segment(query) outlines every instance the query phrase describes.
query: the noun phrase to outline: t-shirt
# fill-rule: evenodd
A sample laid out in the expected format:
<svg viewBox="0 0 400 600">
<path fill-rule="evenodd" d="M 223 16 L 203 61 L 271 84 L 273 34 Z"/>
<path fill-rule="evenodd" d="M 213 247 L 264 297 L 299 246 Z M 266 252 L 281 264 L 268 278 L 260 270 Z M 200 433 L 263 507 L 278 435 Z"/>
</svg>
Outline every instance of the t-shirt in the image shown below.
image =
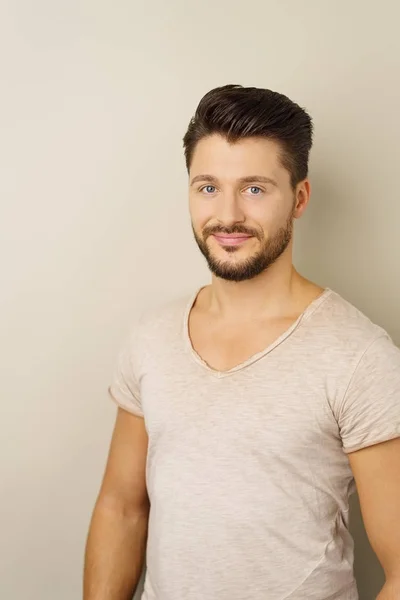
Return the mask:
<svg viewBox="0 0 400 600">
<path fill-rule="evenodd" d="M 189 313 L 197 295 L 175 301 L 144 316 L 133 326 L 116 362 L 115 376 L 109 391 L 112 398 L 127 411 L 144 417 L 149 439 L 146 480 L 151 505 L 147 546 L 147 568 L 143 600 L 356 600 L 358 596 L 353 573 L 353 542 L 348 530 L 348 496 L 355 488 L 347 453 L 400 436 L 400 352 L 387 333 L 331 289 L 326 289 L 285 333 L 265 349 L 229 371 L 219 372 L 207 365 L 192 347 L 188 327 Z"/>
</svg>

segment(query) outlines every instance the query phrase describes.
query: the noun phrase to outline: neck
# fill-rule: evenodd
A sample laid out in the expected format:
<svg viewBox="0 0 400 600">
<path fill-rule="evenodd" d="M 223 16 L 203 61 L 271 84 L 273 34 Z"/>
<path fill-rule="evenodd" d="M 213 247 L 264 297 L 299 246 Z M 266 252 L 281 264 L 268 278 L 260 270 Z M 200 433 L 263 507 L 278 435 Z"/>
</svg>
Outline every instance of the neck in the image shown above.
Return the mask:
<svg viewBox="0 0 400 600">
<path fill-rule="evenodd" d="M 276 317 L 303 310 L 304 296 L 310 293 L 310 283 L 297 273 L 292 263 L 291 255 L 286 256 L 282 255 L 279 260 L 257 277 L 241 282 L 231 282 L 213 276 L 212 283 L 208 290 L 208 298 L 207 303 L 210 310 L 228 319 L 244 319 L 255 316 Z"/>
</svg>

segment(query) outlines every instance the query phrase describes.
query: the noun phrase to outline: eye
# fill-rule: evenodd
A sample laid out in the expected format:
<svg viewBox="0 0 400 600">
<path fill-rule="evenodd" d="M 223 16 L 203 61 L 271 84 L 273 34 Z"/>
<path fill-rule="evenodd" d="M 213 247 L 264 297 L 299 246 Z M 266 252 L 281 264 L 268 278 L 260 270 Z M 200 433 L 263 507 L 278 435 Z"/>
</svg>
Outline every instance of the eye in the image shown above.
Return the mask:
<svg viewBox="0 0 400 600">
<path fill-rule="evenodd" d="M 250 186 L 250 187 L 246 189 L 250 190 L 251 195 L 259 195 L 261 194 L 263 190 L 259 187 L 257 186 Z"/>
<path fill-rule="evenodd" d="M 212 185 L 206 185 L 202 187 L 201 187 L 199 191 L 201 192 L 205 192 L 206 196 L 207 195 L 213 194 L 216 190 L 216 187 Z"/>
</svg>

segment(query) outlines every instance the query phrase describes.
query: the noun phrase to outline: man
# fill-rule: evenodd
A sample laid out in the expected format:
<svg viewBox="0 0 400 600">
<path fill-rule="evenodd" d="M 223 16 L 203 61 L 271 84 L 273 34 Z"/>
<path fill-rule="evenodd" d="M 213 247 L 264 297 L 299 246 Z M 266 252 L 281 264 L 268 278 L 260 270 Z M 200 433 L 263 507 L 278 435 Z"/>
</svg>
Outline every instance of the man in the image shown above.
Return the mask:
<svg viewBox="0 0 400 600">
<path fill-rule="evenodd" d="M 147 547 L 147 570 L 143 600 L 354 600 L 358 597 L 353 574 L 353 544 L 348 529 L 348 497 L 357 485 L 367 532 L 387 578 L 378 600 L 400 600 L 400 352 L 386 333 L 332 290 L 319 287 L 298 274 L 292 265 L 293 221 L 303 215 L 309 200 L 308 159 L 312 141 L 312 122 L 307 113 L 285 96 L 267 90 L 230 85 L 210 91 L 201 101 L 183 140 L 189 179 L 190 210 L 195 238 L 212 271 L 212 283 L 194 294 L 139 319 L 120 354 L 114 380 L 108 391 L 119 407 L 105 475 L 93 516 L 86 551 L 84 600 L 128 600 L 137 585 Z"/>
</svg>

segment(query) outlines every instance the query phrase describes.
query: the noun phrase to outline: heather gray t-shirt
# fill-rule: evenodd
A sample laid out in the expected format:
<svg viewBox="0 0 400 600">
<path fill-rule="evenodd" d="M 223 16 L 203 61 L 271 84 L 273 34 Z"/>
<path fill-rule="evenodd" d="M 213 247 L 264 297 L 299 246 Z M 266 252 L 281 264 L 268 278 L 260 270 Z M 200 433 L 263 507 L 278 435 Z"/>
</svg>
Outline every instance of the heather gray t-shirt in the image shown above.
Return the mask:
<svg viewBox="0 0 400 600">
<path fill-rule="evenodd" d="M 143 600 L 357 600 L 357 592 L 353 574 L 353 543 L 348 530 L 348 497 L 355 487 L 346 453 L 400 436 L 400 351 L 385 332 L 335 292 L 327 289 L 278 340 L 240 365 L 224 373 L 213 370 L 193 351 L 188 332 L 188 316 L 196 296 L 177 301 L 138 320 L 121 351 L 109 393 L 120 407 L 144 417 L 148 435 L 147 485 L 151 504 L 147 550 L 147 570 Z"/>
</svg>

